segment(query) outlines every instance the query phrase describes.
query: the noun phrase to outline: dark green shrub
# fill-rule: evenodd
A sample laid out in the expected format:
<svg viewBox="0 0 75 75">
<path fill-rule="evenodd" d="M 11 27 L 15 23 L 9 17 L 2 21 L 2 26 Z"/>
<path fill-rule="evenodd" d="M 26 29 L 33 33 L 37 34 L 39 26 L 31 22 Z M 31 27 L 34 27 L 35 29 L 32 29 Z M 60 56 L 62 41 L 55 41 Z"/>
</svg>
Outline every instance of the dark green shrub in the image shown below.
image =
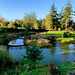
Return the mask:
<svg viewBox="0 0 75 75">
<path fill-rule="evenodd" d="M 0 38 L 0 45 L 7 45 L 8 44 L 10 40 L 5 38 Z"/>
<path fill-rule="evenodd" d="M 6 49 L 7 48 L 1 47 L 0 54 L 0 68 L 1 66 L 0 70 L 1 70 L 7 67 L 12 65 L 12 62 L 11 57 L 8 53 Z"/>
<path fill-rule="evenodd" d="M 69 32 L 64 32 L 64 35 L 62 36 L 67 37 L 71 37 L 72 34 Z"/>
<path fill-rule="evenodd" d="M 25 36 L 29 36 L 29 32 L 27 28 L 24 33 Z"/>
<path fill-rule="evenodd" d="M 39 61 L 42 60 L 44 58 L 42 54 L 41 55 L 42 51 L 43 50 L 39 50 L 39 48 L 35 45 L 34 45 L 35 43 L 33 45 L 33 46 L 29 47 L 26 48 L 26 57 L 24 54 L 23 57 L 29 60 L 33 61 L 34 65 L 34 70 L 35 68 L 35 63 L 38 59 Z"/>
</svg>

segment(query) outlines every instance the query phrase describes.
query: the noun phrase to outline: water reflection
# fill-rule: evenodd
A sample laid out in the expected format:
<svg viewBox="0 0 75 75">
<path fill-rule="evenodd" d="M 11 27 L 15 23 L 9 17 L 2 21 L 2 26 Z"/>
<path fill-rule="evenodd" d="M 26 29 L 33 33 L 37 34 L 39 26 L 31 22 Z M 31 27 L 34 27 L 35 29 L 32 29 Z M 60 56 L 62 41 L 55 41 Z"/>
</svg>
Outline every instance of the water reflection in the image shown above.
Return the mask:
<svg viewBox="0 0 75 75">
<path fill-rule="evenodd" d="M 21 47 L 9 47 L 9 53 L 12 57 L 12 59 L 19 60 L 23 59 L 22 54 L 24 55 L 25 53 L 25 47 L 23 46 Z"/>
<path fill-rule="evenodd" d="M 70 62 L 75 60 L 74 56 L 75 58 L 75 45 L 73 44 L 61 44 L 60 42 L 56 42 L 53 47 L 49 49 L 45 48 L 42 48 L 43 52 L 41 53 L 44 55 L 44 59 L 40 62 L 47 63 L 51 63 L 49 62 L 58 63 L 56 64 L 62 63 L 66 61 L 70 61 Z M 22 47 L 9 47 L 9 53 L 10 55 L 11 53 L 12 59 L 16 59 L 20 60 L 23 59 L 22 54 L 25 55 L 25 46 L 20 46 Z M 23 40 L 22 39 L 18 39 L 14 41 L 13 45 L 23 45 Z M 11 44 L 12 46 L 12 43 L 8 43 Z M 12 40 L 12 42 L 13 42 L 13 41 Z"/>
<path fill-rule="evenodd" d="M 18 39 L 16 40 L 10 41 L 8 45 L 24 45 L 23 40 L 24 39 Z"/>
<path fill-rule="evenodd" d="M 14 45 L 16 41 L 17 40 L 13 40 L 12 42 L 11 40 L 9 44 Z"/>
<path fill-rule="evenodd" d="M 69 55 L 69 54 L 68 50 L 69 52 L 69 44 L 61 44 L 63 56 L 65 61 L 69 61 L 67 60 Z"/>
</svg>

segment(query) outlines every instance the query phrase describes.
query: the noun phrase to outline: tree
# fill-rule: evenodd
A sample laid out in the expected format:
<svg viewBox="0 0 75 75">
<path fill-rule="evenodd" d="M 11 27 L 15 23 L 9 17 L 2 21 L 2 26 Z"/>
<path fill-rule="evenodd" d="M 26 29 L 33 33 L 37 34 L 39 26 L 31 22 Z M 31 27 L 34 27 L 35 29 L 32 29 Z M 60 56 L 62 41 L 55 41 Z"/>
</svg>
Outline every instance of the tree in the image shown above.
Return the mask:
<svg viewBox="0 0 75 75">
<path fill-rule="evenodd" d="M 37 24 L 39 31 L 41 28 L 41 20 L 37 20 Z"/>
<path fill-rule="evenodd" d="M 1 22 L 1 27 L 6 27 L 6 26 L 5 22 Z"/>
<path fill-rule="evenodd" d="M 61 29 L 65 29 L 65 22 L 63 18 L 64 17 L 63 13 L 64 15 L 64 10 L 62 6 L 61 11 L 59 14 L 59 18 L 60 26 Z"/>
<path fill-rule="evenodd" d="M 29 20 L 32 24 L 31 23 L 32 26 L 31 27 L 33 30 L 35 26 L 34 26 L 36 22 L 36 15 L 33 11 L 33 13 L 27 14 L 25 14 L 24 20 Z"/>
<path fill-rule="evenodd" d="M 36 21 L 35 19 L 34 28 L 34 29 L 38 29 L 37 19 Z"/>
<path fill-rule="evenodd" d="M 71 5 L 69 0 L 68 1 L 64 10 L 64 14 L 65 26 L 66 32 L 67 30 L 68 26 L 70 19 L 71 21 L 71 17 L 73 10 L 72 9 L 72 5 Z"/>
<path fill-rule="evenodd" d="M 23 55 L 23 57 L 29 59 L 27 60 L 32 60 L 34 64 L 34 70 L 35 68 L 35 63 L 37 60 L 41 61 L 39 60 L 43 59 L 43 55 L 40 53 L 43 51 L 38 49 L 40 48 L 36 47 L 35 43 L 32 47 L 27 47 L 26 50 L 26 56 Z"/>
<path fill-rule="evenodd" d="M 9 22 L 6 18 L 4 21 L 5 23 L 6 28 L 7 27 L 9 23 Z"/>
<path fill-rule="evenodd" d="M 53 26 L 52 18 L 51 14 L 48 14 L 46 17 L 46 27 L 45 25 L 46 29 L 47 30 L 53 29 L 53 28 L 52 24 Z"/>
<path fill-rule="evenodd" d="M 9 23 L 6 18 L 5 20 L 4 18 L 0 16 L 0 26 L 3 27 L 7 27 Z"/>
<path fill-rule="evenodd" d="M 42 20 L 41 29 L 45 29 L 45 19 Z"/>
<path fill-rule="evenodd" d="M 57 27 L 58 27 L 58 16 L 54 3 L 53 4 L 51 8 L 50 14 L 51 14 L 53 25 L 52 23 L 53 29 Z"/>
<path fill-rule="evenodd" d="M 32 25 L 31 21 L 27 19 L 25 20 L 23 20 L 23 27 L 28 30 L 31 29 Z"/>
<path fill-rule="evenodd" d="M 15 28 L 14 22 L 11 21 L 8 25 L 8 28 Z"/>
<path fill-rule="evenodd" d="M 18 20 L 16 19 L 14 23 L 15 27 L 17 28 L 18 27 L 22 27 L 23 24 L 23 20 Z"/>
</svg>

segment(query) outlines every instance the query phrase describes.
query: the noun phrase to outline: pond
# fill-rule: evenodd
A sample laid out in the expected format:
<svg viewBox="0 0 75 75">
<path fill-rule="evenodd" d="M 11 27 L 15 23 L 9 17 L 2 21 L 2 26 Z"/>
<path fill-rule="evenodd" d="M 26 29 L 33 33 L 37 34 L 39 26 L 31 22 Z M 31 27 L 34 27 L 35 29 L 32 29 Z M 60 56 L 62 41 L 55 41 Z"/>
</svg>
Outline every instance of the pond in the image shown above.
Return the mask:
<svg viewBox="0 0 75 75">
<path fill-rule="evenodd" d="M 43 63 L 50 63 L 51 62 L 52 63 L 61 64 L 67 61 L 70 61 L 71 62 L 75 60 L 75 44 L 62 44 L 59 42 L 54 43 L 54 46 L 49 49 L 45 48 L 42 48 L 43 52 L 42 50 L 42 53 L 44 57 L 45 58 L 40 61 Z M 18 45 L 22 45 L 22 46 L 18 47 L 19 46 L 15 47 L 12 47 L 10 46 L 8 50 L 10 55 L 12 56 L 12 59 L 20 60 L 24 58 L 23 57 L 22 55 L 25 55 L 25 50 L 26 50 L 23 42 L 23 39 L 15 39 L 17 40 L 10 41 L 9 44 L 10 45 L 15 45 L 13 46 Z"/>
</svg>

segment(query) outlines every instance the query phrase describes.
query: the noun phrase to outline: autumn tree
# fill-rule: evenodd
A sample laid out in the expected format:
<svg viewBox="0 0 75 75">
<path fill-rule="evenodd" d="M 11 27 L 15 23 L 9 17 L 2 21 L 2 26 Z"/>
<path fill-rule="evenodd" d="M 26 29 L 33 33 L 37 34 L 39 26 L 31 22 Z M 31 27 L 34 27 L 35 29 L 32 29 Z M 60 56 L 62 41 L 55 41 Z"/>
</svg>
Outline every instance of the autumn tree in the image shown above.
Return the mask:
<svg viewBox="0 0 75 75">
<path fill-rule="evenodd" d="M 7 19 L 4 19 L 1 15 L 0 18 L 0 26 L 3 27 L 7 27 L 9 22 L 8 23 Z"/>
<path fill-rule="evenodd" d="M 18 20 L 16 19 L 14 23 L 15 27 L 18 28 L 16 27 L 21 27 L 22 29 L 23 21 L 24 20 Z"/>
<path fill-rule="evenodd" d="M 41 25 L 41 29 L 45 29 L 45 19 L 43 19 Z"/>
<path fill-rule="evenodd" d="M 0 23 L 3 22 L 4 19 L 1 15 L 0 18 Z"/>
<path fill-rule="evenodd" d="M 52 17 L 51 14 L 47 14 L 49 15 L 46 15 L 46 25 L 45 26 L 46 30 L 49 30 L 53 28 L 52 24 L 53 25 Z"/>
<path fill-rule="evenodd" d="M 7 27 L 9 23 L 9 22 L 6 18 L 4 21 L 5 23 L 6 28 Z"/>
<path fill-rule="evenodd" d="M 28 30 L 32 28 L 32 24 L 30 20 L 26 19 L 27 20 L 23 20 L 23 27 Z"/>
<path fill-rule="evenodd" d="M 73 10 L 72 9 L 72 5 L 71 5 L 69 0 L 68 0 L 66 6 L 64 10 L 64 14 L 65 26 L 66 32 L 67 30 L 68 26 L 70 19 L 71 21 L 71 17 Z"/>
<path fill-rule="evenodd" d="M 34 29 L 38 29 L 37 19 L 36 21 L 35 19 L 34 28 Z"/>
<path fill-rule="evenodd" d="M 36 22 L 36 15 L 33 11 L 33 13 L 27 14 L 25 14 L 24 20 L 29 20 L 27 21 L 31 22 L 31 27 L 33 30 L 35 26 L 34 26 Z"/>
<path fill-rule="evenodd" d="M 8 28 L 15 28 L 14 22 L 11 21 L 8 25 Z"/>
</svg>

